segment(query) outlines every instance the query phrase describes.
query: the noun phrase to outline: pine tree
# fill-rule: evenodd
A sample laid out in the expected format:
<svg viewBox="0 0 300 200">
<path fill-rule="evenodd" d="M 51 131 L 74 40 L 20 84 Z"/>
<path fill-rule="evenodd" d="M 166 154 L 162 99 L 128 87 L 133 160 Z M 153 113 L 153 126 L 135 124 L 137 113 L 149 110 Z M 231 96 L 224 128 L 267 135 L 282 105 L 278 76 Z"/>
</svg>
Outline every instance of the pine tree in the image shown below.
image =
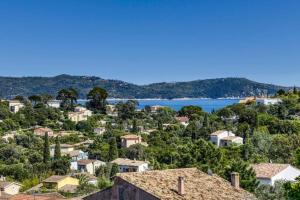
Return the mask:
<svg viewBox="0 0 300 200">
<path fill-rule="evenodd" d="M 111 161 L 117 158 L 118 158 L 118 151 L 116 139 L 115 137 L 112 137 L 109 142 L 109 161 Z"/>
<path fill-rule="evenodd" d="M 50 155 L 49 140 L 48 134 L 46 131 L 44 138 L 44 146 L 43 157 L 43 161 L 44 163 L 48 163 L 50 160 Z"/>
<path fill-rule="evenodd" d="M 54 155 L 54 159 L 57 160 L 61 158 L 61 151 L 59 138 L 57 135 L 55 142 L 55 148 Z"/>
</svg>

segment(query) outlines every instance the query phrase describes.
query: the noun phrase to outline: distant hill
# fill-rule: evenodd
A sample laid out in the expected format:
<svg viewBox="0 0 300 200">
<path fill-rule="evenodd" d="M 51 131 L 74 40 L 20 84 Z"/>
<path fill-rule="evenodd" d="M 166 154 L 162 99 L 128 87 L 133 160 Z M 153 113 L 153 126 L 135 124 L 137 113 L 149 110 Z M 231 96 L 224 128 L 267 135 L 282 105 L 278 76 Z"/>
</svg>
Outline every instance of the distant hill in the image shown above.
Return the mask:
<svg viewBox="0 0 300 200">
<path fill-rule="evenodd" d="M 85 98 L 87 92 L 95 86 L 99 86 L 105 88 L 108 92 L 111 98 L 181 98 L 196 98 L 201 97 L 208 98 L 237 97 L 266 94 L 273 94 L 280 89 L 286 90 L 290 88 L 279 86 L 255 82 L 244 78 L 224 78 L 200 80 L 186 82 L 164 83 L 157 83 L 146 85 L 137 85 L 117 80 L 109 80 L 91 76 L 82 76 L 61 75 L 53 77 L 0 77 L 0 93 L 3 98 L 12 98 L 17 95 L 29 96 L 35 94 L 43 94 L 47 93 L 55 96 L 60 89 L 71 87 L 76 88 L 80 94 L 80 98 Z"/>
</svg>

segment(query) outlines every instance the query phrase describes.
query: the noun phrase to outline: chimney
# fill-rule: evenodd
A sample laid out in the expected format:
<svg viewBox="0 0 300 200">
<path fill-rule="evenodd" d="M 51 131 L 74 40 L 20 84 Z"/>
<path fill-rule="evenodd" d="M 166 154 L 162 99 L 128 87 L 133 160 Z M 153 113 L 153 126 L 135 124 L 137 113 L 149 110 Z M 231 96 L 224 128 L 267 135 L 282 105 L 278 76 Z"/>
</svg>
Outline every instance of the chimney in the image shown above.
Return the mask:
<svg viewBox="0 0 300 200">
<path fill-rule="evenodd" d="M 231 185 L 236 188 L 239 188 L 240 184 L 240 178 L 239 173 L 235 172 L 232 172 L 231 175 Z"/>
<path fill-rule="evenodd" d="M 184 185 L 184 177 L 178 177 L 178 194 L 180 195 L 184 195 L 185 194 Z"/>
</svg>

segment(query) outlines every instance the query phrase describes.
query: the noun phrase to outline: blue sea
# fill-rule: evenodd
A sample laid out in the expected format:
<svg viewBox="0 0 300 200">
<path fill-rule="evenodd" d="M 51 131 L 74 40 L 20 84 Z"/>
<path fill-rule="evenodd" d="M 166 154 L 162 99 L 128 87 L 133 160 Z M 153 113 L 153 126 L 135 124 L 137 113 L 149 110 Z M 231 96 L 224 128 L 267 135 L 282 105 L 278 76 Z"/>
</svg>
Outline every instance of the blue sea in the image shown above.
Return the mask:
<svg viewBox="0 0 300 200">
<path fill-rule="evenodd" d="M 151 99 L 144 99 L 142 100 L 136 100 L 139 102 L 138 109 L 142 109 L 147 105 L 151 106 L 156 105 L 167 106 L 177 111 L 181 109 L 184 106 L 193 105 L 202 107 L 203 110 L 207 112 L 211 112 L 213 110 L 217 110 L 225 107 L 239 102 L 239 99 L 175 99 L 171 100 Z M 107 101 L 111 104 L 115 104 L 121 101 L 127 101 L 125 100 L 114 99 L 110 99 Z M 78 102 L 80 103 L 84 103 L 87 101 L 82 100 Z"/>
</svg>

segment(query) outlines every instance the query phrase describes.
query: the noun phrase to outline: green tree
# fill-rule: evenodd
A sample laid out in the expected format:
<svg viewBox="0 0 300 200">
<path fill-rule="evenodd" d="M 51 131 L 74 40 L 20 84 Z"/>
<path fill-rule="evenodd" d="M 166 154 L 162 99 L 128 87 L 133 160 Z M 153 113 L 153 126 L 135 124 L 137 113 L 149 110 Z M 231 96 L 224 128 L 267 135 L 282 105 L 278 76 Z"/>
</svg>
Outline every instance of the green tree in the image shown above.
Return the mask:
<svg viewBox="0 0 300 200">
<path fill-rule="evenodd" d="M 31 95 L 33 96 L 29 96 L 28 98 L 31 102 L 32 103 L 35 105 L 39 102 L 41 102 L 42 99 L 41 98 L 39 95 Z"/>
<path fill-rule="evenodd" d="M 284 96 L 286 94 L 285 90 L 281 89 L 277 91 L 277 95 L 282 96 Z"/>
<path fill-rule="evenodd" d="M 132 119 L 133 118 L 135 114 L 135 110 L 138 105 L 138 102 L 134 100 L 128 100 L 127 102 L 123 103 L 124 102 L 119 102 L 116 106 L 116 107 L 118 111 L 118 117 L 122 120 Z"/>
<path fill-rule="evenodd" d="M 299 169 L 300 167 L 300 147 L 298 147 L 295 152 L 294 155 L 294 163 Z"/>
<path fill-rule="evenodd" d="M 286 198 L 292 200 L 296 200 L 300 199 L 300 181 L 298 181 L 294 183 L 289 182 L 285 183 L 284 187 L 286 191 L 288 198 Z"/>
<path fill-rule="evenodd" d="M 94 87 L 87 95 L 87 99 L 89 100 L 88 105 L 89 108 L 95 112 L 101 113 L 105 113 L 105 107 L 107 103 L 106 100 L 108 96 L 108 94 L 106 90 L 102 88 L 98 87 Z"/>
<path fill-rule="evenodd" d="M 74 108 L 75 103 L 77 103 L 77 99 L 79 95 L 76 89 L 72 88 L 70 88 L 68 89 L 69 93 L 69 97 L 71 104 L 71 109 L 75 109 Z"/>
<path fill-rule="evenodd" d="M 44 144 L 43 157 L 43 161 L 44 163 L 48 163 L 50 160 L 50 152 L 49 139 L 47 131 L 44 136 Z"/>
<path fill-rule="evenodd" d="M 68 157 L 61 157 L 60 159 L 54 160 L 53 161 L 51 164 L 51 168 L 53 172 L 57 175 L 65 175 L 69 172 L 70 166 L 70 161 Z"/>
<path fill-rule="evenodd" d="M 44 104 L 48 104 L 46 103 L 54 98 L 50 95 L 48 94 L 47 94 L 44 94 L 40 95 L 42 103 Z"/>
<path fill-rule="evenodd" d="M 250 192 L 254 192 L 257 187 L 258 187 L 259 183 L 256 178 L 256 175 L 252 167 L 251 167 L 245 162 L 241 160 L 235 160 L 231 162 L 231 163 L 225 170 L 225 178 L 230 181 L 231 179 L 231 174 L 232 172 L 236 172 L 240 174 L 240 186 L 246 190 Z"/>
<path fill-rule="evenodd" d="M 203 113 L 202 108 L 197 106 L 193 106 L 192 105 L 188 106 L 185 106 L 180 109 L 178 113 L 179 113 L 180 116 L 186 116 L 190 118 L 190 120 L 193 116 L 194 115 L 202 115 Z"/>
<path fill-rule="evenodd" d="M 274 185 L 275 186 L 265 185 L 261 185 L 256 189 L 255 193 L 256 197 L 260 200 L 284 200 L 288 199 L 288 197 L 287 195 L 284 187 L 285 183 L 284 181 L 276 181 Z"/>
<path fill-rule="evenodd" d="M 114 137 L 110 138 L 109 143 L 109 161 L 111 161 L 117 158 L 118 158 L 118 151 L 116 139 L 117 138 Z"/>
<path fill-rule="evenodd" d="M 67 89 L 61 89 L 58 93 L 57 97 L 56 98 L 57 100 L 61 100 L 61 107 L 65 110 L 72 110 L 74 109 L 74 105 L 77 101 L 78 96 L 78 92 L 74 88 L 71 88 Z"/>
<path fill-rule="evenodd" d="M 55 159 L 57 160 L 61 158 L 61 150 L 59 138 L 57 135 L 55 142 L 55 145 L 54 158 Z"/>
<path fill-rule="evenodd" d="M 133 119 L 132 130 L 133 133 L 138 133 L 137 120 L 135 119 Z"/>
</svg>

